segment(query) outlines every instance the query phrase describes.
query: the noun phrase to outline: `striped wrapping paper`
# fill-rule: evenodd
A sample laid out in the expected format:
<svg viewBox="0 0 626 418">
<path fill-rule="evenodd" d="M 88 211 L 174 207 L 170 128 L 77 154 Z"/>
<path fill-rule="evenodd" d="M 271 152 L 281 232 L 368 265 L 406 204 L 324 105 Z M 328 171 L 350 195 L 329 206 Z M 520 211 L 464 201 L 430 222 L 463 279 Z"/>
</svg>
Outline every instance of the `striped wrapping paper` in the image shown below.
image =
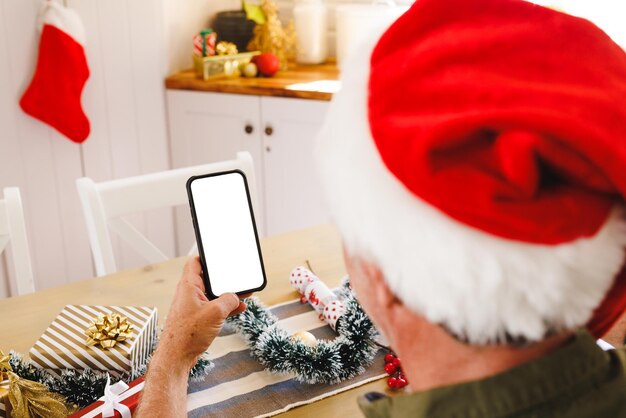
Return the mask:
<svg viewBox="0 0 626 418">
<path fill-rule="evenodd" d="M 11 406 L 8 398 L 9 388 L 9 380 L 2 380 L 0 383 L 0 418 L 10 418 Z M 0 373 L 0 376 L 2 376 L 2 373 Z"/>
<path fill-rule="evenodd" d="M 194 55 L 201 57 L 205 57 L 215 55 L 215 51 L 217 35 L 212 29 L 204 29 L 198 34 L 193 37 L 193 51 Z"/>
<path fill-rule="evenodd" d="M 224 418 L 269 417 L 301 405 L 307 404 L 367 383 L 385 377 L 383 370 L 384 360 L 384 352 L 379 352 L 373 364 L 361 375 L 351 380 L 333 385 L 299 383 L 290 375 L 275 375 L 263 370 L 263 366 L 252 358 L 243 338 L 226 327 L 212 344 L 208 351 L 209 355 L 214 361 L 215 367 L 203 382 L 191 383 L 189 387 L 187 408 L 189 417 L 195 418 L 209 416 Z M 337 334 L 327 325 L 319 319 L 318 314 L 308 305 L 296 301 L 272 307 L 271 311 L 279 318 L 281 327 L 291 332 L 306 330 L 312 333 L 319 339 L 334 339 Z"/>
<path fill-rule="evenodd" d="M 145 307 L 132 307 L 72 305 L 67 305 L 37 341 L 29 353 L 34 364 L 58 376 L 62 370 L 67 369 L 83 370 L 87 368 L 109 372 L 114 376 L 120 376 L 125 373 L 131 373 L 144 364 L 147 358 L 151 353 L 157 331 L 157 308 Z M 127 317 L 134 326 L 132 339 L 117 343 L 113 348 L 105 350 L 98 346 L 89 346 L 85 344 L 86 336 L 84 332 L 92 320 L 99 313 L 109 314 L 116 313 Z"/>
</svg>

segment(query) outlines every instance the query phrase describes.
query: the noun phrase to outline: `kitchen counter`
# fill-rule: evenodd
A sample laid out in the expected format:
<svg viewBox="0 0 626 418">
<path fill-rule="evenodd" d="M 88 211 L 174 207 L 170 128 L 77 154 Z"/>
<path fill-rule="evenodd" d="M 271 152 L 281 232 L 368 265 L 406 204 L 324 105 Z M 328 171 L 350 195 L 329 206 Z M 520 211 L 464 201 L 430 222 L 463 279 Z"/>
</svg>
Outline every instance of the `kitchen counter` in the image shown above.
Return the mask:
<svg viewBox="0 0 626 418">
<path fill-rule="evenodd" d="M 273 77 L 239 78 L 219 78 L 208 80 L 198 79 L 192 69 L 169 76 L 165 81 L 166 89 L 203 91 L 264 96 L 287 97 L 328 101 L 339 88 L 339 70 L 335 64 L 309 65 L 298 65 L 292 63 L 287 71 L 280 71 Z"/>
</svg>

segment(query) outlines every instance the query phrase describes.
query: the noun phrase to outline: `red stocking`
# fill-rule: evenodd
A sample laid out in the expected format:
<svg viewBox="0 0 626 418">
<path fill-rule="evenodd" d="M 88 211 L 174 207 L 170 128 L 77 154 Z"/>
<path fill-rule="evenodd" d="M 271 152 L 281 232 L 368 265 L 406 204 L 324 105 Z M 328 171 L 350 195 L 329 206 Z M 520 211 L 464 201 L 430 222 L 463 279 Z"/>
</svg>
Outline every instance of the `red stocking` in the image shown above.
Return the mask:
<svg viewBox="0 0 626 418">
<path fill-rule="evenodd" d="M 20 101 L 20 105 L 24 112 L 53 127 L 72 141 L 82 143 L 90 134 L 90 125 L 81 105 L 81 94 L 86 81 L 89 76 L 89 71 L 83 46 L 85 37 L 84 28 L 77 13 L 52 1 L 46 1 L 42 8 L 40 20 L 43 24 L 40 41 L 37 66 L 32 81 Z"/>
</svg>

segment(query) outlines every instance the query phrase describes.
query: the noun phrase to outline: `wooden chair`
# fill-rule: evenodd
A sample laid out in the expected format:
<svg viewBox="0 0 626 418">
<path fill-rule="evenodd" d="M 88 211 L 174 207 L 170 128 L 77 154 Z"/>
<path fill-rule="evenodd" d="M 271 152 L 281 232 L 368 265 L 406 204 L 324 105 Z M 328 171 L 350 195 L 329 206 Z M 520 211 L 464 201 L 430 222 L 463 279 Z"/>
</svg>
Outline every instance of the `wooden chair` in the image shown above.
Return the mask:
<svg viewBox="0 0 626 418">
<path fill-rule="evenodd" d="M 12 264 L 17 293 L 17 295 L 21 295 L 35 291 L 31 260 L 28 244 L 22 204 L 19 188 L 15 187 L 3 188 L 3 194 L 4 198 L 0 201 L 0 254 L 4 251 L 10 242 L 11 251 L 10 264 Z"/>
<path fill-rule="evenodd" d="M 77 186 L 85 217 L 97 276 L 113 273 L 117 271 L 111 238 L 109 230 L 113 231 L 150 263 L 155 263 L 167 260 L 167 256 L 132 225 L 121 217 L 125 215 L 165 207 L 187 204 L 186 182 L 190 176 L 237 169 L 244 172 L 247 178 L 253 206 L 257 214 L 256 186 L 252 156 L 247 152 L 239 152 L 234 160 L 213 163 L 177 169 L 98 183 L 87 177 L 77 179 Z M 190 250 L 190 254 L 197 250 L 195 246 Z"/>
</svg>

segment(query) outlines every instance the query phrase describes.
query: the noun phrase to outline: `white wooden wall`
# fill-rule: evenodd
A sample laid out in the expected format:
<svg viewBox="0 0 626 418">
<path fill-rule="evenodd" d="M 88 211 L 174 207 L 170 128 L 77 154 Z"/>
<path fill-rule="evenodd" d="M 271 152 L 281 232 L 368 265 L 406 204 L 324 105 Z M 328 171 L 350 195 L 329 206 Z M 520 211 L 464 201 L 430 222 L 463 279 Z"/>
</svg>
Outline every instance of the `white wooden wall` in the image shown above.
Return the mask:
<svg viewBox="0 0 626 418">
<path fill-rule="evenodd" d="M 62 0 L 77 10 L 84 22 L 87 34 L 86 48 L 91 72 L 83 97 L 84 106 L 92 125 L 92 134 L 84 145 L 73 144 L 52 129 L 22 113 L 17 102 L 30 80 L 35 64 L 38 39 L 35 23 L 41 0 L 0 0 L 0 187 L 19 186 L 22 191 L 37 288 L 51 287 L 93 275 L 88 240 L 74 184 L 76 177 L 87 175 L 99 181 L 166 169 L 169 165 L 163 82 L 164 75 L 190 66 L 189 45 L 191 36 L 210 23 L 215 11 L 239 8 L 240 1 L 235 0 Z M 626 31 L 624 23 L 625 3 L 613 0 L 537 0 L 544 3 L 551 3 L 591 19 L 610 33 L 619 42 L 626 46 Z M 167 253 L 174 256 L 175 243 L 171 211 L 165 210 L 132 218 L 137 225 Z M 144 262 L 121 244 L 115 248 L 122 268 L 140 265 Z M 0 257 L 0 298 L 11 293 L 11 287 L 4 284 L 8 268 Z M 278 0 L 283 20 L 289 20 L 294 0 Z M 347 2 L 367 3 L 369 0 L 327 0 L 331 6 Z M 330 40 L 335 39 L 331 28 Z M 405 4 L 412 0 L 398 0 Z"/>
<path fill-rule="evenodd" d="M 168 68 L 170 72 L 174 72 L 189 68 L 191 67 L 191 43 L 192 37 L 202 29 L 207 27 L 211 27 L 214 16 L 216 12 L 224 10 L 234 10 L 241 7 L 241 0 L 162 0 L 163 2 L 165 21 L 165 31 L 168 43 L 167 57 L 168 61 Z"/>
<path fill-rule="evenodd" d="M 534 3 L 558 8 L 568 13 L 589 19 L 609 34 L 616 43 L 626 48 L 626 2 L 622 0 L 528 0 Z M 394 3 L 398 5 L 412 5 L 416 0 L 323 0 L 328 7 L 329 13 L 329 30 L 328 35 L 330 55 L 335 55 L 335 41 L 336 37 L 335 22 L 336 6 L 348 4 Z M 298 0 L 275 0 L 279 7 L 281 20 L 286 23 L 293 18 L 292 8 Z"/>
<path fill-rule="evenodd" d="M 86 175 L 98 181 L 169 169 L 169 155 L 166 131 L 163 79 L 167 72 L 163 3 L 149 0 L 66 0 L 82 17 L 87 33 L 86 49 L 91 73 L 83 95 L 83 105 L 91 122 L 92 134 L 83 145 L 76 145 L 45 125 L 23 114 L 18 105 L 19 98 L 30 81 L 35 64 L 39 36 L 34 25 L 41 0 L 0 0 L 0 187 L 18 186 L 22 191 L 37 288 L 45 288 L 92 276 L 93 272 L 88 240 L 74 182 L 76 178 Z M 138 226 L 168 254 L 174 255 L 173 215 L 169 209 L 133 218 Z M 117 246 L 122 268 L 145 264 L 124 246 Z M 5 285 L 0 285 L 0 298 L 11 291 Z M 6 273 L 6 265 L 0 265 L 0 284 Z"/>
</svg>

